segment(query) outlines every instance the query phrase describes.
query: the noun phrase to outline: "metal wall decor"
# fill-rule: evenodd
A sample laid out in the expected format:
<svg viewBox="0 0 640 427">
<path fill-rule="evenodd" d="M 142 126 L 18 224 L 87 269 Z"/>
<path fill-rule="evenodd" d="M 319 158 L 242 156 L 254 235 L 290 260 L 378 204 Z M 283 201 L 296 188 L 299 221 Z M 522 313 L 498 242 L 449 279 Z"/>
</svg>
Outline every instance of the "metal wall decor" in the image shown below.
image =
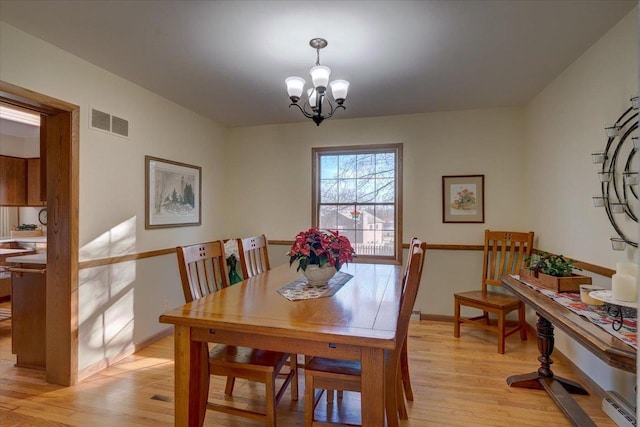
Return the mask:
<svg viewBox="0 0 640 427">
<path fill-rule="evenodd" d="M 637 166 L 638 162 L 635 157 L 639 150 L 638 143 L 638 110 L 640 106 L 640 99 L 636 96 L 630 100 L 632 105 L 612 124 L 605 127 L 607 142 L 604 150 L 592 153 L 592 163 L 602 165 L 598 174 L 601 190 L 600 194 L 593 196 L 594 207 L 603 207 L 617 235 L 610 239 L 613 250 L 624 250 L 627 244 L 637 248 L 639 243 L 631 238 L 637 235 L 637 226 L 630 227 L 625 225 L 633 222 L 638 223 L 638 187 L 639 179 Z M 630 229 L 634 231 L 626 231 Z"/>
</svg>

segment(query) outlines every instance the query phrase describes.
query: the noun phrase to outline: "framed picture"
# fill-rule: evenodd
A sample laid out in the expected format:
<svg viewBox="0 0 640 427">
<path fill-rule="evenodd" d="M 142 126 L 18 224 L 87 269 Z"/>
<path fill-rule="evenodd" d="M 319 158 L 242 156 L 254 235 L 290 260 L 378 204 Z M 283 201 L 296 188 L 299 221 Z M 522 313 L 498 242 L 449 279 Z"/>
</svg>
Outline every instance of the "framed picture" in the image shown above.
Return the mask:
<svg viewBox="0 0 640 427">
<path fill-rule="evenodd" d="M 145 229 L 187 226 L 201 225 L 201 167 L 181 163 L 145 155 Z"/>
<path fill-rule="evenodd" d="M 443 212 L 443 223 L 484 223 L 484 175 L 454 175 L 454 176 L 442 176 Z"/>
</svg>

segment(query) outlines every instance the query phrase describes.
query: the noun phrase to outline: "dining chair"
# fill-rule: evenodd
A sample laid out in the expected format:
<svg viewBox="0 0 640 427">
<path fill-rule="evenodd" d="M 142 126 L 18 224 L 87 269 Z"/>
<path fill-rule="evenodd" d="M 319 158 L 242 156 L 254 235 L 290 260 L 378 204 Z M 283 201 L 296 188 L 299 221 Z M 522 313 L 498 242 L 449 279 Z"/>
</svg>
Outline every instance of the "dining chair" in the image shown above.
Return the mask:
<svg viewBox="0 0 640 427">
<path fill-rule="evenodd" d="M 498 333 L 498 353 L 505 354 L 505 338 L 519 331 L 521 339 L 526 341 L 527 337 L 524 305 L 516 296 L 497 291 L 501 286 L 501 278 L 505 275 L 518 273 L 525 260 L 531 253 L 534 236 L 534 232 L 491 231 L 485 229 L 483 267 L 481 285 L 481 290 L 454 293 L 454 337 L 460 338 L 460 325 L 463 323 Z M 482 315 L 470 317 L 461 317 L 461 306 L 482 310 Z M 518 311 L 518 320 L 516 326 L 509 326 L 505 316 L 514 311 Z M 494 320 L 490 319 L 490 313 L 498 317 Z"/>
<path fill-rule="evenodd" d="M 408 342 L 407 337 L 405 337 L 400 356 L 400 366 L 401 382 L 406 400 L 410 402 L 414 400 L 410 377 L 408 355 Z M 426 244 L 416 237 L 412 237 L 409 247 L 409 253 L 403 274 L 403 284 L 406 283 L 405 280 L 411 265 L 412 256 L 411 255 L 416 247 L 421 248 L 423 252 L 426 251 Z M 407 414 L 403 399 L 399 399 L 399 413 L 401 419 L 408 419 L 408 414 Z"/>
<path fill-rule="evenodd" d="M 237 242 L 241 268 L 243 279 L 246 280 L 271 269 L 270 265 L 268 251 L 268 240 L 265 234 L 258 236 L 237 239 Z M 298 396 L 298 376 L 296 375 L 292 380 L 292 393 Z M 294 363 L 298 365 L 297 354 L 291 354 L 288 364 L 290 367 Z"/>
<path fill-rule="evenodd" d="M 208 361 L 209 375 L 227 376 L 225 395 L 232 396 L 234 381 L 236 377 L 265 384 L 265 412 L 263 413 L 228 405 L 224 405 L 207 401 L 207 409 L 263 421 L 270 427 L 276 426 L 276 407 L 288 385 L 295 379 L 297 382 L 297 364 L 293 358 L 289 371 L 286 375 L 283 383 L 276 393 L 276 378 L 290 355 L 289 354 L 245 347 L 224 345 L 217 344 L 209 352 Z M 224 266 L 225 261 L 222 241 L 216 241 L 199 244 L 177 247 L 178 262 L 184 295 L 187 303 L 216 292 L 228 286 L 228 282 Z M 298 399 L 297 389 L 291 387 L 291 397 L 294 401 Z"/>
<path fill-rule="evenodd" d="M 410 318 L 421 280 L 425 252 L 422 247 L 418 246 L 413 249 L 409 259 L 410 266 L 403 283 L 399 311 L 396 325 L 395 348 L 389 351 L 385 365 L 385 409 L 388 427 L 395 427 L 399 425 L 398 413 L 399 409 L 399 400 L 402 396 L 402 387 L 399 375 L 400 369 L 401 351 L 408 332 Z M 305 427 L 324 426 L 329 423 L 314 420 L 315 409 L 321 397 L 323 389 L 330 389 L 361 392 L 361 365 L 359 361 L 314 357 L 305 368 Z"/>
<path fill-rule="evenodd" d="M 269 270 L 270 266 L 268 252 L 268 241 L 265 235 L 263 234 L 259 236 L 238 239 L 238 245 L 242 274 L 244 280 Z"/>
<path fill-rule="evenodd" d="M 403 387 L 404 395 L 407 401 L 412 401 L 414 400 L 410 377 L 408 355 L 407 338 L 405 338 L 401 352 L 400 366 L 401 374 L 401 382 Z M 408 251 L 409 255 L 403 271 L 403 284 L 409 270 L 411 258 L 411 255 L 415 247 L 421 247 L 423 251 L 426 251 L 426 244 L 416 237 L 412 237 Z M 401 419 L 408 419 L 408 415 L 406 409 L 403 399 L 399 399 L 399 414 Z M 333 390 L 327 390 L 327 401 L 331 402 L 334 399 Z M 338 400 L 343 397 L 342 391 L 338 391 Z"/>
</svg>

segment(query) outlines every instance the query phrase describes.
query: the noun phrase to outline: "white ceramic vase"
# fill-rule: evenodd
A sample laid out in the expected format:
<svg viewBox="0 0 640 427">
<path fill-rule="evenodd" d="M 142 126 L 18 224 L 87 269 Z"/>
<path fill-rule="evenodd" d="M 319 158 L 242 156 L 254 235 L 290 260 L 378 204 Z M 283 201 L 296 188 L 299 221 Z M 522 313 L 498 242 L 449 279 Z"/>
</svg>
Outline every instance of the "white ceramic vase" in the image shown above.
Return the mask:
<svg viewBox="0 0 640 427">
<path fill-rule="evenodd" d="M 326 286 L 331 278 L 338 272 L 335 267 L 325 264 L 322 268 L 315 264 L 311 265 L 308 265 L 303 272 L 308 281 L 308 284 L 312 286 Z"/>
</svg>

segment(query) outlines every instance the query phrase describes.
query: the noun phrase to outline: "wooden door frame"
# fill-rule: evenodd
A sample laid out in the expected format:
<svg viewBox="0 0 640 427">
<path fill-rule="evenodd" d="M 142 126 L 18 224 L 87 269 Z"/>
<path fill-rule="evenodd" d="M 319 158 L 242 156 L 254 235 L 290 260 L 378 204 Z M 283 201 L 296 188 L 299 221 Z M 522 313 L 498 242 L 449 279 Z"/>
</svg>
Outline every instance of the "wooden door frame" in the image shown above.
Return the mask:
<svg viewBox="0 0 640 427">
<path fill-rule="evenodd" d="M 79 217 L 79 107 L 75 105 L 0 80 L 0 101 L 29 109 L 41 114 L 45 128 L 46 150 L 46 173 L 48 224 L 47 228 L 46 345 L 46 382 L 63 385 L 72 385 L 78 382 L 78 297 Z"/>
</svg>

